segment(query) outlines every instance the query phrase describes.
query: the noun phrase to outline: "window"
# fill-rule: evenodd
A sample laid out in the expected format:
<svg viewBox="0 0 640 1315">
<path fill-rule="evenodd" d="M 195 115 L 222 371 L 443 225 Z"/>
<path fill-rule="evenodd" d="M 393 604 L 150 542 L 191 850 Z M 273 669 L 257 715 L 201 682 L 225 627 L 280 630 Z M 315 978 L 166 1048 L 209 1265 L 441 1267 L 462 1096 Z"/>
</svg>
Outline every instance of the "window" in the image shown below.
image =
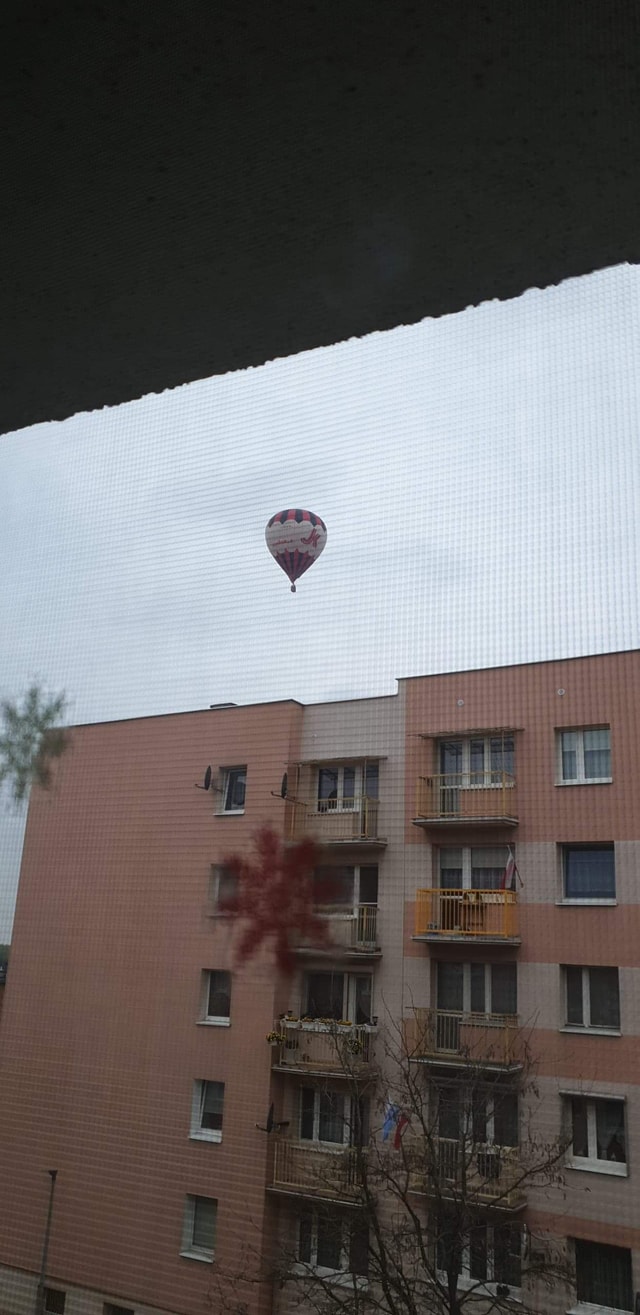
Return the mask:
<svg viewBox="0 0 640 1315">
<path fill-rule="evenodd" d="M 587 967 L 571 965 L 565 967 L 566 999 L 566 1023 L 568 1027 L 589 1030 L 605 1029 L 619 1031 L 620 1025 L 619 989 L 618 969 L 614 967 Z"/>
<path fill-rule="evenodd" d="M 127 1308 L 111 1303 L 103 1303 L 103 1315 L 135 1315 L 135 1312 L 133 1308 Z"/>
<path fill-rule="evenodd" d="M 517 963 L 472 963 L 438 962 L 437 967 L 437 1009 L 444 1011 L 486 1014 L 517 1015 Z"/>
<path fill-rule="evenodd" d="M 371 1023 L 372 1014 L 372 974 L 347 974 L 339 972 L 314 972 L 307 975 L 305 985 L 304 1016 L 317 1019 L 347 1020 L 357 1024 Z"/>
<path fill-rule="evenodd" d="M 368 1272 L 368 1231 L 366 1222 L 357 1217 L 346 1217 L 334 1212 L 329 1215 L 312 1211 L 304 1211 L 299 1219 L 298 1259 L 301 1263 L 323 1274 L 347 1273 L 366 1278 Z"/>
<path fill-rule="evenodd" d="M 342 866 L 326 866 L 318 868 L 314 871 L 313 878 L 317 893 L 314 903 L 317 910 L 341 911 L 350 912 L 362 905 L 378 906 L 378 865 L 366 865 Z"/>
<path fill-rule="evenodd" d="M 569 1098 L 572 1134 L 572 1164 L 574 1168 L 589 1169 L 606 1173 L 626 1175 L 626 1147 L 624 1101 L 614 1099 L 573 1096 Z"/>
<path fill-rule="evenodd" d="M 616 897 L 614 847 L 612 843 L 593 846 L 575 845 L 565 845 L 561 847 L 563 867 L 563 896 L 565 900 L 610 900 Z"/>
<path fill-rule="evenodd" d="M 445 1217 L 438 1228 L 436 1249 L 438 1268 L 444 1273 L 456 1268 L 461 1278 L 471 1283 L 482 1283 L 488 1286 L 506 1286 L 510 1289 L 518 1289 L 521 1285 L 521 1232 L 518 1226 L 510 1223 L 480 1224 L 461 1234 L 454 1220 Z"/>
<path fill-rule="evenodd" d="M 222 812 L 243 812 L 245 804 L 246 780 L 247 770 L 246 766 L 222 768 Z"/>
<path fill-rule="evenodd" d="M 361 797 L 372 799 L 378 799 L 378 762 L 368 762 L 360 764 L 351 764 L 324 766 L 318 770 L 318 812 L 343 811 L 353 810 L 358 804 Z"/>
<path fill-rule="evenodd" d="M 219 864 L 215 864 L 211 867 L 210 890 L 210 911 L 214 914 L 224 914 L 229 911 L 238 894 L 238 877 L 229 867 Z"/>
<path fill-rule="evenodd" d="M 44 1309 L 47 1315 L 64 1315 L 66 1298 L 66 1291 L 45 1287 L 44 1292 Z"/>
<path fill-rule="evenodd" d="M 307 1087 L 302 1087 L 300 1098 L 300 1140 L 329 1143 L 336 1146 L 363 1145 L 368 1139 L 368 1100 L 351 1098 L 340 1092 Z"/>
<path fill-rule="evenodd" d="M 561 783 L 585 783 L 606 782 L 611 780 L 610 731 L 607 727 L 596 728 L 564 730 L 558 732 L 558 778 Z"/>
<path fill-rule="evenodd" d="M 450 783 L 464 788 L 508 784 L 504 777 L 513 778 L 514 770 L 514 738 L 512 734 L 496 733 L 461 739 L 441 741 L 439 745 L 439 770 L 442 775 L 458 778 Z"/>
<path fill-rule="evenodd" d="M 484 1177 L 494 1176 L 491 1171 L 487 1171 L 487 1160 L 483 1153 L 483 1147 L 517 1147 L 519 1142 L 518 1113 L 518 1095 L 506 1085 L 503 1090 L 496 1086 L 484 1089 L 480 1086 L 469 1094 L 463 1092 L 458 1085 L 441 1084 L 437 1088 L 438 1110 L 438 1134 L 441 1139 L 463 1143 L 463 1154 L 467 1154 L 477 1146 L 478 1152 L 479 1170 Z M 499 1165 L 496 1161 L 496 1176 L 499 1176 Z"/>
<path fill-rule="evenodd" d="M 441 888 L 460 889 L 498 890 L 503 888 L 510 847 L 506 845 L 479 847 L 447 847 L 439 849 L 439 884 Z M 511 851 L 515 858 L 515 850 L 511 845 Z"/>
<path fill-rule="evenodd" d="M 229 1025 L 230 1017 L 231 975 L 228 971 L 214 970 L 208 970 L 203 973 L 203 1009 L 201 1021 L 222 1026 Z"/>
<path fill-rule="evenodd" d="M 580 1239 L 574 1239 L 576 1271 L 577 1297 L 579 1302 L 591 1303 L 599 1308 L 604 1307 L 608 1310 L 632 1311 L 634 1307 L 631 1250 Z"/>
<path fill-rule="evenodd" d="M 192 1105 L 191 1128 L 190 1137 L 219 1143 L 222 1139 L 222 1130 L 224 1095 L 224 1083 L 206 1080 L 199 1080 L 194 1083 Z"/>
<path fill-rule="evenodd" d="M 217 1212 L 217 1200 L 206 1197 L 188 1195 L 185 1204 L 181 1254 L 191 1258 L 209 1262 L 214 1259 Z"/>
</svg>

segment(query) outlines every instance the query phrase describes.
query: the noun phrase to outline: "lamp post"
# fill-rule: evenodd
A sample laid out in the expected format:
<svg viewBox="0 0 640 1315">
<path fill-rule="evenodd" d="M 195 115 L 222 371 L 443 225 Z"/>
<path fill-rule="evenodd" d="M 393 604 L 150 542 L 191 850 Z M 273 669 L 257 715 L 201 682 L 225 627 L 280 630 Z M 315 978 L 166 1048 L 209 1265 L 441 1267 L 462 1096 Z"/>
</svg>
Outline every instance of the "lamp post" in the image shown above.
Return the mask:
<svg viewBox="0 0 640 1315">
<path fill-rule="evenodd" d="M 50 1185 L 48 1208 L 46 1225 L 43 1244 L 40 1274 L 36 1294 L 35 1315 L 43 1315 L 44 1309 L 44 1295 L 49 1244 L 52 1220 L 55 1183 L 58 1172 L 55 1168 L 47 1171 L 51 1180 Z"/>
</svg>

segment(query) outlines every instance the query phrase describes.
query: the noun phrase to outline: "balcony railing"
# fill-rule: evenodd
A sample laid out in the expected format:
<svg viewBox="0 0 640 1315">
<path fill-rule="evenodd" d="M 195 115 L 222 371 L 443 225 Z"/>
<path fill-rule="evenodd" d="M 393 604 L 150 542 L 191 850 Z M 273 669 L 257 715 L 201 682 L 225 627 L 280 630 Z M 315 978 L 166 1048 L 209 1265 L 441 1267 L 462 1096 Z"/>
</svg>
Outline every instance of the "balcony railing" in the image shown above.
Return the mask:
<svg viewBox="0 0 640 1315">
<path fill-rule="evenodd" d="M 327 919 L 327 929 L 329 940 L 322 948 L 374 954 L 378 949 L 377 938 L 377 904 L 361 904 L 349 909 L 344 906 L 321 906 L 315 911 Z M 297 939 L 296 949 L 314 949 L 316 944 L 311 936 Z"/>
<path fill-rule="evenodd" d="M 515 776 L 501 771 L 482 772 L 451 773 L 418 777 L 415 820 L 419 823 L 449 823 L 480 822 L 514 826 L 518 820 Z"/>
<path fill-rule="evenodd" d="M 421 1156 L 419 1146 L 412 1151 L 411 1189 L 417 1192 L 454 1198 L 463 1196 L 467 1205 L 478 1204 L 508 1210 L 518 1210 L 524 1206 L 523 1175 L 518 1148 L 477 1143 L 470 1145 L 455 1139 L 435 1138 L 435 1145 Z"/>
<path fill-rule="evenodd" d="M 423 1008 L 415 1008 L 412 1017 L 405 1021 L 405 1041 L 408 1055 L 411 1059 L 444 1063 L 464 1063 L 508 1067 L 521 1065 L 523 1055 L 522 1035 L 519 1028 L 517 1015 L 462 1012 Z"/>
<path fill-rule="evenodd" d="M 377 1028 L 373 1024 L 349 1025 L 332 1022 L 289 1020 L 278 1019 L 274 1025 L 274 1034 L 286 1038 L 273 1046 L 275 1067 L 299 1072 L 314 1072 L 348 1076 L 368 1072 L 373 1061 L 374 1039 Z"/>
<path fill-rule="evenodd" d="M 383 843 L 378 833 L 378 818 L 379 800 L 368 796 L 358 796 L 351 798 L 346 797 L 330 800 L 309 799 L 292 801 L 289 824 L 289 839 L 296 839 L 309 835 L 320 843 Z"/>
<path fill-rule="evenodd" d="M 327 1149 L 308 1143 L 279 1139 L 275 1141 L 272 1186 L 277 1189 L 333 1199 L 353 1200 L 359 1196 L 359 1176 L 357 1170 L 357 1153 L 351 1148 Z"/>
<path fill-rule="evenodd" d="M 419 889 L 416 893 L 415 936 L 429 940 L 513 941 L 519 939 L 517 897 L 516 892 L 507 890 L 474 890 L 441 888 Z"/>
</svg>

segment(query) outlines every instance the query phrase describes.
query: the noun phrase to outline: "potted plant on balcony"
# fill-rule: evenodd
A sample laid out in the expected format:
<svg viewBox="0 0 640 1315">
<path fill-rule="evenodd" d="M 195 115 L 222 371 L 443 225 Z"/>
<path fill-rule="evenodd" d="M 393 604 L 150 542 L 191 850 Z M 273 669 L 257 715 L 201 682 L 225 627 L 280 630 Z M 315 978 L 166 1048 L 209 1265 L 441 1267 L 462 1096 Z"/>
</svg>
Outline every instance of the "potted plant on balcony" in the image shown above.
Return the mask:
<svg viewBox="0 0 640 1315">
<path fill-rule="evenodd" d="M 266 1035 L 266 1039 L 269 1045 L 274 1048 L 279 1046 L 285 1044 L 287 1039 L 284 1033 L 273 1030 Z"/>
</svg>

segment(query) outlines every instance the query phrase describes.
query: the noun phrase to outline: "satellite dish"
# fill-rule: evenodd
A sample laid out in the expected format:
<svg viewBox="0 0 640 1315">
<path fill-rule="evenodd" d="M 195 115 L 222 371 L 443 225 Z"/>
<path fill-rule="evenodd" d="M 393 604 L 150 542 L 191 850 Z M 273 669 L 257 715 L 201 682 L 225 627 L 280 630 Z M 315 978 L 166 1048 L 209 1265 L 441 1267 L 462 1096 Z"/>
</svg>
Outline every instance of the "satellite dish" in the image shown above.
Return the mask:
<svg viewBox="0 0 640 1315">
<path fill-rule="evenodd" d="M 272 1102 L 269 1108 L 265 1127 L 257 1124 L 256 1123 L 256 1128 L 269 1134 L 274 1131 L 278 1132 L 285 1127 L 289 1126 L 288 1121 L 284 1122 L 275 1122 L 274 1115 L 274 1105 Z"/>
<path fill-rule="evenodd" d="M 211 785 L 212 775 L 212 769 L 210 764 L 206 769 L 204 778 L 204 782 L 202 785 L 196 784 L 196 788 L 202 789 L 206 791 L 210 789 Z"/>
</svg>

